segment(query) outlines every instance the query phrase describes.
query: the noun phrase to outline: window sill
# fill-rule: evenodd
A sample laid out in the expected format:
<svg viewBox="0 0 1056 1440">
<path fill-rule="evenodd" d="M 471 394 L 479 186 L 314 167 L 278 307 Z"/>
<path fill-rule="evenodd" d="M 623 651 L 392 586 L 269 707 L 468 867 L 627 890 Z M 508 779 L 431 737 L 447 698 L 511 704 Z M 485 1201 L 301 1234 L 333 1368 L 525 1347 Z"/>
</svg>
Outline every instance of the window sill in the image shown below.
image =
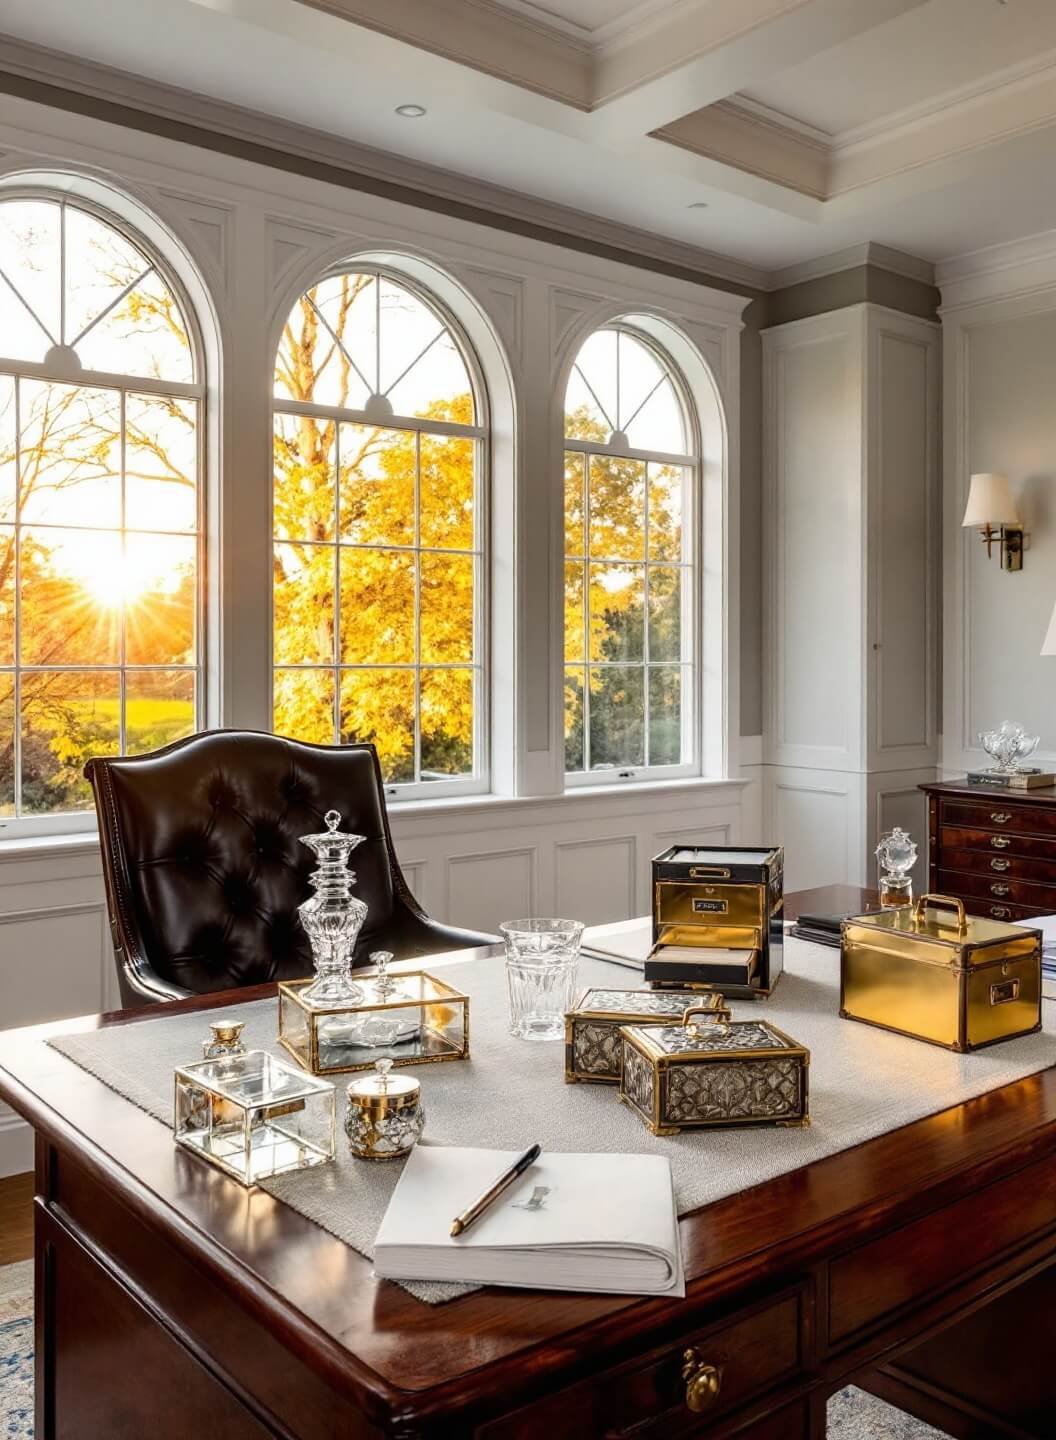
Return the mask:
<svg viewBox="0 0 1056 1440">
<path fill-rule="evenodd" d="M 99 854 L 98 830 L 92 829 L 61 834 L 20 836 L 15 835 L 4 837 L 0 834 L 0 864 L 11 861 L 46 858 L 61 858 L 82 854 Z"/>
<path fill-rule="evenodd" d="M 695 776 L 672 780 L 660 780 L 574 787 L 554 795 L 510 796 L 491 794 L 387 802 L 390 819 L 397 828 L 402 820 L 415 820 L 527 816 L 534 811 L 558 809 L 574 812 L 592 803 L 604 805 L 619 798 L 633 809 L 645 809 L 655 797 L 720 795 L 724 792 L 738 792 L 752 782 L 746 777 L 712 778 Z M 99 854 L 98 832 L 93 829 L 73 833 L 0 838 L 0 863 Z"/>
<path fill-rule="evenodd" d="M 555 794 L 516 796 L 490 794 L 421 800 L 389 801 L 388 808 L 390 818 L 395 824 L 404 819 L 426 819 L 432 817 L 480 816 L 507 813 L 512 816 L 543 808 L 577 809 L 586 801 L 611 801 L 619 797 L 626 801 L 647 801 L 658 796 L 720 794 L 724 791 L 740 790 L 752 782 L 748 777 L 716 778 L 694 776 L 671 780 L 658 780 L 587 786 L 574 786 Z"/>
</svg>

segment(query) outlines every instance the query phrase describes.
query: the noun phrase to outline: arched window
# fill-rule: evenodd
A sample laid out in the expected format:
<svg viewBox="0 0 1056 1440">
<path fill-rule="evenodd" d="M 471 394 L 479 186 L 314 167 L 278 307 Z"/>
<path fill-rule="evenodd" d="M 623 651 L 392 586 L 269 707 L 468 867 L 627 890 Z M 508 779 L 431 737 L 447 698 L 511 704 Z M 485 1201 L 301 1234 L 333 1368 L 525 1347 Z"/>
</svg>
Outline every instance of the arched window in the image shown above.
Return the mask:
<svg viewBox="0 0 1056 1440">
<path fill-rule="evenodd" d="M 320 743 L 374 742 L 387 784 L 405 794 L 483 787 L 483 446 L 482 399 L 467 346 L 432 300 L 403 278 L 367 268 L 330 275 L 300 297 L 288 317 L 279 346 L 274 379 L 274 653 L 273 722 L 277 732 Z"/>
<path fill-rule="evenodd" d="M 199 576 L 201 535 L 199 468 L 203 379 L 191 314 L 160 260 L 116 220 L 68 197 L 28 194 L 0 200 L 0 818 L 58 817 L 91 810 L 91 795 L 81 771 L 88 756 L 142 752 L 194 731 L 200 703 Z"/>
<path fill-rule="evenodd" d="M 569 781 L 630 780 L 690 773 L 699 768 L 699 744 L 695 733 L 697 624 L 696 556 L 698 447 L 695 425 L 679 375 L 654 342 L 631 322 L 620 322 L 595 331 L 582 345 L 571 372 L 565 397 L 565 757 Z"/>
</svg>

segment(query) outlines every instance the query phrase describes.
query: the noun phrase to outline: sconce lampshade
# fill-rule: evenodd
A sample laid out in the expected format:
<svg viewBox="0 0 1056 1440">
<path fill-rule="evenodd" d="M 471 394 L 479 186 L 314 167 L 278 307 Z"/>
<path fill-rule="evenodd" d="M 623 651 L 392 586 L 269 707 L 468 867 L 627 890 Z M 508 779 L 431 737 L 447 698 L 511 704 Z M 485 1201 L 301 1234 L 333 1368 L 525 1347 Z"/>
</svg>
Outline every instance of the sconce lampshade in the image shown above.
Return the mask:
<svg viewBox="0 0 1056 1440">
<path fill-rule="evenodd" d="M 976 473 L 971 475 L 968 499 L 961 527 L 1007 526 L 1018 526 L 1020 521 L 1010 490 L 1007 476 L 999 473 Z"/>
<path fill-rule="evenodd" d="M 1043 655 L 1056 655 L 1056 607 L 1054 609 L 1040 653 Z"/>
</svg>

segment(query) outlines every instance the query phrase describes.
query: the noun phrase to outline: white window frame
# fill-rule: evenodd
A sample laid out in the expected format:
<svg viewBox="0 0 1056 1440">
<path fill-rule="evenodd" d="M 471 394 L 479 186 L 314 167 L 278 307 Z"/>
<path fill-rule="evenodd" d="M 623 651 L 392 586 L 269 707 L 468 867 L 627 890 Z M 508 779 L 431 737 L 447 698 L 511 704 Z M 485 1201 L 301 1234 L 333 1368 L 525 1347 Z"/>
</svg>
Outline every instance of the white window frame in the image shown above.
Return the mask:
<svg viewBox="0 0 1056 1440">
<path fill-rule="evenodd" d="M 385 795 L 392 803 L 483 794 L 490 790 L 490 669 L 489 665 L 490 561 L 490 426 L 487 391 L 477 356 L 456 318 L 430 290 L 395 266 L 350 260 L 330 268 L 313 281 L 294 301 L 326 280 L 349 274 L 373 275 L 403 289 L 433 313 L 450 336 L 463 361 L 471 387 L 477 424 L 469 425 L 341 407 L 282 399 L 272 391 L 269 411 L 272 443 L 277 415 L 300 415 L 375 428 L 473 439 L 477 447 L 474 482 L 475 548 L 471 552 L 417 544 L 368 546 L 341 542 L 336 526 L 334 541 L 306 542 L 337 551 L 378 548 L 410 554 L 471 555 L 474 562 L 473 661 L 423 665 L 419 659 L 403 664 L 342 665 L 336 655 L 332 663 L 279 664 L 274 657 L 274 589 L 268 597 L 269 663 L 268 684 L 269 726 L 274 728 L 274 678 L 276 670 L 330 671 L 334 679 L 334 745 L 340 745 L 340 675 L 342 670 L 409 670 L 415 676 L 414 754 L 416 773 L 421 765 L 420 698 L 421 670 L 470 669 L 473 676 L 473 770 L 469 776 L 384 783 Z M 274 469 L 268 495 L 271 544 L 286 543 L 274 534 Z M 415 587 L 415 652 L 418 657 L 420 626 L 420 575 Z M 417 439 L 414 499 L 414 526 L 416 538 L 420 531 Z M 335 619 L 340 623 L 340 564 L 335 573 Z M 335 506 L 339 505 L 339 486 L 335 484 Z"/>
<path fill-rule="evenodd" d="M 657 340 L 627 320 L 615 319 L 592 332 L 624 332 L 651 352 L 668 378 L 681 407 L 686 438 L 695 443 L 692 453 L 663 452 L 563 437 L 563 455 L 570 452 L 584 455 L 584 531 L 587 553 L 584 557 L 584 625 L 589 626 L 589 564 L 598 563 L 641 565 L 645 573 L 643 589 L 643 658 L 639 661 L 590 662 L 585 648 L 582 666 L 587 681 L 583 698 L 584 762 L 589 761 L 589 674 L 591 669 L 636 667 L 645 671 L 643 733 L 648 746 L 649 723 L 648 584 L 648 483 L 644 502 L 646 555 L 641 562 L 597 557 L 589 553 L 590 515 L 589 456 L 598 455 L 680 467 L 688 475 L 683 491 L 682 524 L 684 566 L 688 574 L 688 584 L 683 586 L 681 614 L 682 658 L 683 675 L 688 668 L 688 683 L 682 686 L 681 730 L 683 754 L 689 756 L 682 763 L 669 765 L 637 765 L 563 772 L 566 789 L 682 780 L 702 774 L 701 715 L 702 656 L 701 651 L 701 476 L 702 460 L 699 419 L 686 382 L 674 360 Z M 562 694 L 566 672 L 580 664 L 562 657 Z M 564 421 L 566 399 L 562 396 L 562 417 Z M 578 349 L 573 369 L 578 363 Z"/>
<path fill-rule="evenodd" d="M 77 387 L 117 390 L 120 396 L 122 435 L 122 485 L 124 461 L 124 414 L 127 394 L 154 394 L 192 399 L 197 402 L 196 459 L 196 513 L 193 537 L 196 542 L 196 585 L 194 662 L 187 666 L 133 666 L 135 672 L 183 670 L 195 674 L 194 732 L 201 730 L 209 710 L 207 648 L 206 572 L 208 563 L 206 523 L 206 440 L 209 408 L 204 350 L 197 312 L 186 291 L 154 244 L 133 224 L 84 196 L 37 185 L 0 188 L 0 217 L 7 201 L 37 201 L 82 211 L 108 226 L 144 255 L 176 298 L 187 330 L 194 382 L 160 381 L 149 377 L 13 359 L 0 353 L 0 373 L 16 380 L 16 418 L 18 413 L 18 380 L 24 378 Z M 95 808 L 44 815 L 19 816 L 17 810 L 21 787 L 21 675 L 42 670 L 66 669 L 77 672 L 118 673 L 120 702 L 119 753 L 124 753 L 126 677 L 124 627 L 119 660 L 115 665 L 23 666 L 18 661 L 20 645 L 20 604 L 16 609 L 15 644 L 15 724 L 13 757 L 16 815 L 0 817 L 0 839 L 11 840 L 89 833 L 97 829 Z M 16 528 L 21 524 L 19 458 L 16 452 Z M 100 533 L 95 527 L 63 527 L 84 529 Z M 16 569 L 16 589 L 21 584 Z M 124 536 L 124 525 L 116 532 Z"/>
</svg>

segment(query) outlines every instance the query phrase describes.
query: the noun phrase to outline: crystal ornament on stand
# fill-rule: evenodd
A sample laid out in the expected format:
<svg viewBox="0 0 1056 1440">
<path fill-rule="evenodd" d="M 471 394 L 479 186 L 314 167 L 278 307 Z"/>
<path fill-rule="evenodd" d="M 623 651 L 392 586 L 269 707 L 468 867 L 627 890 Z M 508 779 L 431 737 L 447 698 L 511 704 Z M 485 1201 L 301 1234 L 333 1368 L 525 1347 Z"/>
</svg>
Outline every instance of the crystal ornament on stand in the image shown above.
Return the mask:
<svg viewBox="0 0 1056 1440">
<path fill-rule="evenodd" d="M 315 893 L 298 907 L 298 914 L 311 943 L 316 979 L 305 993 L 305 998 L 316 1006 L 343 1005 L 360 1002 L 363 990 L 351 979 L 352 958 L 356 939 L 366 918 L 368 906 L 351 892 L 356 876 L 348 867 L 349 854 L 366 837 L 338 832 L 341 817 L 338 811 L 329 810 L 324 817 L 326 832 L 300 837 L 302 843 L 311 848 L 319 863 L 308 879 Z"/>
<path fill-rule="evenodd" d="M 906 831 L 898 826 L 882 836 L 875 852 L 878 863 L 878 887 L 880 894 L 880 904 L 883 909 L 899 908 L 910 905 L 913 900 L 913 887 L 910 872 L 917 859 L 918 851 L 917 845 Z"/>
<path fill-rule="evenodd" d="M 989 773 L 1004 775 L 1021 773 L 1029 769 L 1021 763 L 1036 751 L 1041 736 L 1029 736 L 1022 725 L 1005 720 L 996 730 L 979 733 L 979 741 L 993 763 L 989 769 Z"/>
</svg>

